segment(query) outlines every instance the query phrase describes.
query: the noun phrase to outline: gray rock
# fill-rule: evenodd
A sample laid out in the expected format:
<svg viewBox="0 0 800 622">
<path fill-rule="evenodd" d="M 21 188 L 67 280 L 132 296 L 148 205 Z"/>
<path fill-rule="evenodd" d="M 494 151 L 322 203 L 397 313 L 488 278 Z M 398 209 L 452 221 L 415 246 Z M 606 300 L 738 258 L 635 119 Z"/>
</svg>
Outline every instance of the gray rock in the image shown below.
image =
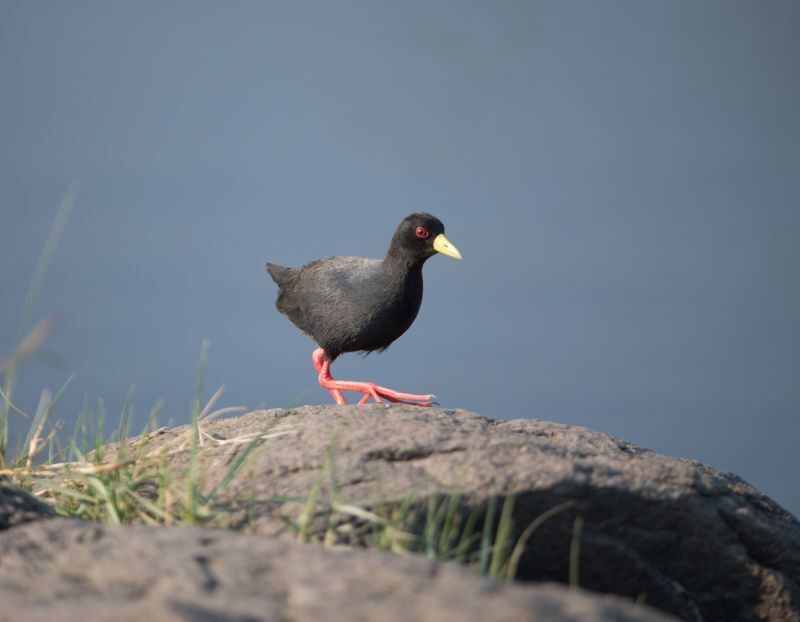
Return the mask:
<svg viewBox="0 0 800 622">
<path fill-rule="evenodd" d="M 526 586 L 497 584 L 454 564 L 439 564 L 417 556 L 403 557 L 361 549 L 328 550 L 322 547 L 221 530 L 144 526 L 108 527 L 60 519 L 35 522 L 0 533 L 0 622 L 56 621 L 102 621 L 299 622 L 417 621 L 454 622 L 666 622 L 672 618 L 645 607 L 552 584 Z"/>
<path fill-rule="evenodd" d="M 688 620 L 800 620 L 800 525 L 794 517 L 738 477 L 689 460 L 666 457 L 607 435 L 578 427 L 533 420 L 498 421 L 465 411 L 394 406 L 307 406 L 292 410 L 256 411 L 245 416 L 203 424 L 205 432 L 222 440 L 266 430 L 279 434 L 258 450 L 224 494 L 231 508 L 231 524 L 270 534 L 292 534 L 285 517 L 298 517 L 299 507 L 288 503 L 256 503 L 280 495 L 308 495 L 328 456 L 332 455 L 338 498 L 369 504 L 406 497 L 412 492 L 421 498 L 461 492 L 461 510 L 484 509 L 490 496 L 515 495 L 515 536 L 541 514 L 566 501 L 575 505 L 545 522 L 530 541 L 518 573 L 523 580 L 567 582 L 573 528 L 578 515 L 584 519 L 579 555 L 580 585 L 596 591 L 644 598 L 648 604 Z M 245 444 L 221 443 L 205 452 L 204 465 L 212 487 Z M 176 469 L 185 465 L 186 455 L 179 449 L 186 437 L 184 429 L 169 431 L 151 442 L 150 452 L 169 451 Z M 324 476 L 321 498 L 333 494 Z M 243 498 L 253 501 L 247 508 L 237 507 Z"/>
<path fill-rule="evenodd" d="M 0 482 L 0 531 L 10 527 L 40 518 L 53 517 L 55 513 L 51 507 L 18 488 L 7 483 Z"/>
</svg>

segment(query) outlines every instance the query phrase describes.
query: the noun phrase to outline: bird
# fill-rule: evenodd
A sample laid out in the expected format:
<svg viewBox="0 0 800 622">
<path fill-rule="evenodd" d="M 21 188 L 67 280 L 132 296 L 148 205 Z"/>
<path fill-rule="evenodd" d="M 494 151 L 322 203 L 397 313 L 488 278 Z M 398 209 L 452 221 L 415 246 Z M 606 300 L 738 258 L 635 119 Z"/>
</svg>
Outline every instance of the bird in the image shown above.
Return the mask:
<svg viewBox="0 0 800 622">
<path fill-rule="evenodd" d="M 417 316 L 423 296 L 422 268 L 425 261 L 438 253 L 461 260 L 461 253 L 445 236 L 443 222 L 428 213 L 417 212 L 406 216 L 395 230 L 385 257 L 381 259 L 346 256 L 337 256 L 318 259 L 300 268 L 291 268 L 268 262 L 267 271 L 279 288 L 276 304 L 277 309 L 319 346 L 312 352 L 312 360 L 321 386 L 329 390 L 335 402 L 341 405 L 348 403 L 341 392 L 350 391 L 364 393 L 358 404 L 364 404 L 371 399 L 427 407 L 431 406 L 436 396 L 432 394 L 415 394 L 396 391 L 372 382 L 340 380 L 332 377 L 330 366 L 342 353 L 384 351 L 411 326 Z"/>
</svg>

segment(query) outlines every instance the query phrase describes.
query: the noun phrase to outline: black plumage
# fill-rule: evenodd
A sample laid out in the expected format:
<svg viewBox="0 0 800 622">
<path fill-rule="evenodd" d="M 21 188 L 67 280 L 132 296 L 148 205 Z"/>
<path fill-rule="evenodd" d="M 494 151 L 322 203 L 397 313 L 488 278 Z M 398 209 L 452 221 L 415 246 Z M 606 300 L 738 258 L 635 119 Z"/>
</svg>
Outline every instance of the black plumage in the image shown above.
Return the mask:
<svg viewBox="0 0 800 622">
<path fill-rule="evenodd" d="M 324 350 L 326 360 L 332 361 L 344 352 L 384 350 L 410 327 L 418 313 L 423 295 L 422 267 L 425 261 L 438 251 L 460 258 L 460 254 L 444 237 L 444 227 L 440 220 L 426 213 L 415 213 L 406 217 L 396 229 L 385 258 L 381 260 L 361 257 L 329 257 L 316 260 L 298 269 L 288 268 L 272 263 L 267 264 L 268 273 L 280 287 L 276 307 Z"/>
</svg>

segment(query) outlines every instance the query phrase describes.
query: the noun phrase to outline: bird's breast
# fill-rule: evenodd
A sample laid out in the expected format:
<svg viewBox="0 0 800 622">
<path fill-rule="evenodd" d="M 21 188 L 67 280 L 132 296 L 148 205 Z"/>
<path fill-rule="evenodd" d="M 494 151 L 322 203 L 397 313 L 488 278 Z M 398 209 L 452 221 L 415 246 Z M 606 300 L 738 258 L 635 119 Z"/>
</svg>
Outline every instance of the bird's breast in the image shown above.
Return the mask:
<svg viewBox="0 0 800 622">
<path fill-rule="evenodd" d="M 357 329 L 348 341 L 348 350 L 373 350 L 386 348 L 409 328 L 418 314 L 422 298 L 422 281 L 420 277 L 409 283 L 403 283 L 399 286 L 390 282 L 377 291 L 373 289 L 368 300 L 361 303 L 360 307 L 367 311 Z"/>
</svg>

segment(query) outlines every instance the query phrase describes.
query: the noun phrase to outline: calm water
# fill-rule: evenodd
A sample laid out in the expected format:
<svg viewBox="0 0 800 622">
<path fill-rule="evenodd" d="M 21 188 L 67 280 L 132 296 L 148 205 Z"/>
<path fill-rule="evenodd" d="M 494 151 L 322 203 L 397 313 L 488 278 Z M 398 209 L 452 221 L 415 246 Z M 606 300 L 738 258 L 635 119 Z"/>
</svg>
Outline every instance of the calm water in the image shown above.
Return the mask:
<svg viewBox="0 0 800 622">
<path fill-rule="evenodd" d="M 5 2 L 0 5 L 0 270 L 0 353 L 13 350 L 25 292 L 58 203 L 72 178 L 84 185 L 48 276 L 36 318 L 63 313 L 46 349 L 24 369 L 16 399 L 33 411 L 41 388 L 56 389 L 73 370 L 79 374 L 57 412 L 71 428 L 85 393 L 117 412 L 133 382 L 138 424 L 159 396 L 166 397 L 165 419 L 187 421 L 201 339 L 211 340 L 208 389 L 226 383 L 225 405 L 276 406 L 329 401 L 310 364 L 311 342 L 274 310 L 275 286 L 263 271 L 266 260 L 294 266 L 328 254 L 383 255 L 395 225 L 409 212 L 425 209 L 441 218 L 465 261 L 436 257 L 427 263 L 425 300 L 414 327 L 384 354 L 339 359 L 333 372 L 344 378 L 377 380 L 401 390 L 437 393 L 441 403 L 504 418 L 535 417 L 597 428 L 672 455 L 692 457 L 741 474 L 795 513 L 800 513 L 795 475 L 800 469 L 800 251 L 800 73 L 800 4 L 793 2 L 471 2 L 209 3 Z"/>
</svg>

